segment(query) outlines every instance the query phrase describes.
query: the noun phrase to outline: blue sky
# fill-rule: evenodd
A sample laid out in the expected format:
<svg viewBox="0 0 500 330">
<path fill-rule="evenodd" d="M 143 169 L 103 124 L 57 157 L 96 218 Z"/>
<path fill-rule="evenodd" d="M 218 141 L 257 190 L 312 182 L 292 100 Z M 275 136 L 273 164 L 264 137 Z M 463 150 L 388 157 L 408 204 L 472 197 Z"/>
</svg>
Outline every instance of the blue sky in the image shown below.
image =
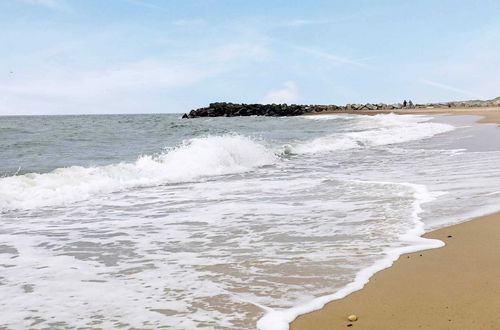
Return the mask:
<svg viewBox="0 0 500 330">
<path fill-rule="evenodd" d="M 500 95 L 500 1 L 332 1 L 156 0 L 0 0 L 0 115 L 15 114 L 137 113 L 182 112 L 216 101 L 334 104 L 377 102 L 391 103 L 410 98 L 415 102 L 492 98 Z"/>
</svg>

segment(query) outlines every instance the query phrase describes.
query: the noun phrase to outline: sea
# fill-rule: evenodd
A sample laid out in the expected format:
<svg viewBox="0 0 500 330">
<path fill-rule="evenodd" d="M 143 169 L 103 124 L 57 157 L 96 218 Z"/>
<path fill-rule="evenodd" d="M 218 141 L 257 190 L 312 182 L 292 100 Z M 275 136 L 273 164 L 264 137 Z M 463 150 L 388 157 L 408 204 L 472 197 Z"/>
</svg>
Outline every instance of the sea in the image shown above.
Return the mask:
<svg viewBox="0 0 500 330">
<path fill-rule="evenodd" d="M 381 114 L 373 115 L 336 114 L 292 117 L 246 117 L 181 119 L 179 114 L 49 116 L 24 116 L 0 117 L 0 298 L 0 329 L 48 329 L 89 328 L 118 329 L 288 329 L 289 323 L 297 316 L 363 287 L 374 273 L 391 265 L 402 253 L 443 246 L 443 242 L 419 237 L 425 232 L 500 210 L 500 134 L 496 124 L 477 124 L 478 116 L 414 115 Z"/>
</svg>

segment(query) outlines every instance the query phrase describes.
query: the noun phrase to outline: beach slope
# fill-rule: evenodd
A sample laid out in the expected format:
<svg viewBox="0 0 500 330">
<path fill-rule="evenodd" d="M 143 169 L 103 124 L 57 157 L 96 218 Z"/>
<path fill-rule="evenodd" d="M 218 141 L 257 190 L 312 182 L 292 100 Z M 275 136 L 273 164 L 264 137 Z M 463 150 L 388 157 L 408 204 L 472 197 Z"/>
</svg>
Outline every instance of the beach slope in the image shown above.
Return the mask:
<svg viewBox="0 0 500 330">
<path fill-rule="evenodd" d="M 402 255 L 393 266 L 374 275 L 363 289 L 353 293 L 342 299 L 328 303 L 323 309 L 299 316 L 291 325 L 291 329 L 302 330 L 342 329 L 347 327 L 355 329 L 479 329 L 500 329 L 500 261 L 500 212 L 428 233 L 423 236 L 441 240 L 446 243 L 446 247 Z M 359 319 L 354 322 L 348 322 L 347 315 L 356 314 Z"/>
</svg>

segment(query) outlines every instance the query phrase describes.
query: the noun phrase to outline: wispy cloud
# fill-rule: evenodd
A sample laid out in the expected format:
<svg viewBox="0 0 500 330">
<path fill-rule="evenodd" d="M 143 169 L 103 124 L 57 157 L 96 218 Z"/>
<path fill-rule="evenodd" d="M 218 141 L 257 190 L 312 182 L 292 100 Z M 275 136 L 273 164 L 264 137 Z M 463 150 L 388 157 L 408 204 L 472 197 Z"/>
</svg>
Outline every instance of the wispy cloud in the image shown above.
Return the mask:
<svg viewBox="0 0 500 330">
<path fill-rule="evenodd" d="M 299 100 L 299 96 L 298 89 L 296 85 L 293 81 L 288 81 L 284 83 L 283 88 L 279 89 L 272 90 L 267 93 L 261 102 L 268 104 L 277 103 L 275 104 L 280 104 L 284 103 L 289 104 L 297 103 Z"/>
<path fill-rule="evenodd" d="M 234 70 L 238 70 L 241 64 L 260 62 L 269 57 L 269 52 L 264 45 L 236 43 L 215 46 L 208 50 L 198 49 L 186 54 L 182 59 L 145 59 L 118 64 L 110 67 L 93 69 L 59 66 L 45 66 L 36 71 L 32 70 L 26 71 L 20 70 L 0 78 L 0 115 L 13 114 L 33 114 L 44 113 L 57 114 L 102 112 L 109 113 L 154 112 L 164 109 L 171 111 L 181 111 L 186 110 L 178 103 L 183 101 L 167 99 L 170 94 L 179 92 L 183 88 L 191 88 L 208 79 L 215 79 Z"/>
<path fill-rule="evenodd" d="M 172 25 L 181 26 L 198 26 L 203 25 L 207 22 L 203 19 L 180 19 L 172 22 Z"/>
<path fill-rule="evenodd" d="M 484 96 L 467 90 L 461 89 L 456 87 L 441 83 L 429 80 L 423 79 L 420 82 L 424 84 L 438 88 L 445 90 L 451 91 L 460 94 L 473 97 L 475 98 L 482 99 L 484 98 Z"/>
<path fill-rule="evenodd" d="M 148 1 L 136 0 L 120 0 L 120 1 L 128 3 L 134 5 L 151 9 L 162 11 L 167 11 L 165 8 L 149 2 Z"/>
<path fill-rule="evenodd" d="M 309 54 L 327 59 L 333 62 L 341 64 L 347 64 L 359 67 L 367 68 L 371 67 L 366 64 L 358 60 L 348 58 L 339 56 L 329 53 L 316 49 L 312 48 L 297 46 L 292 46 L 293 49 L 300 51 L 304 53 Z"/>
<path fill-rule="evenodd" d="M 317 24 L 323 24 L 328 22 L 326 21 L 317 21 L 305 19 L 295 19 L 293 20 L 288 21 L 278 24 L 281 26 L 301 26 Z"/>
<path fill-rule="evenodd" d="M 358 13 L 354 15 L 346 15 L 342 17 L 332 18 L 328 19 L 308 18 L 301 18 L 291 19 L 279 22 L 275 24 L 275 26 L 282 27 L 296 27 L 318 25 L 339 23 L 356 20 L 358 21 L 367 17 L 371 15 L 365 13 Z"/>
<path fill-rule="evenodd" d="M 207 56 L 209 56 L 221 62 L 225 62 L 235 60 L 249 60 L 255 62 L 261 62 L 266 61 L 272 58 L 274 54 L 272 50 L 265 45 L 267 44 L 256 41 L 250 43 L 248 42 L 235 43 L 231 43 L 206 51 Z"/>
<path fill-rule="evenodd" d="M 18 1 L 29 4 L 42 6 L 54 9 L 59 8 L 60 8 L 61 4 L 62 4 L 60 0 L 16 0 Z"/>
<path fill-rule="evenodd" d="M 51 113 L 90 113 L 98 109 L 105 112 L 138 112 L 146 110 L 154 111 L 154 104 L 160 95 L 178 88 L 189 86 L 219 72 L 220 68 L 209 68 L 201 66 L 178 63 L 167 63 L 154 60 L 144 60 L 136 62 L 126 63 L 115 67 L 102 70 L 89 70 L 59 67 L 46 68 L 40 72 L 17 72 L 9 79 L 0 82 L 0 114 L 35 114 L 40 112 Z"/>
<path fill-rule="evenodd" d="M 63 97 L 67 98 L 97 96 L 119 91 L 125 92 L 161 88 L 180 87 L 202 79 L 211 74 L 210 70 L 197 69 L 195 66 L 169 64 L 151 60 L 145 60 L 137 62 L 127 63 L 111 69 L 99 70 L 83 70 L 56 68 L 39 75 L 28 75 L 21 77 L 25 79 L 13 80 L 10 84 L 0 84 L 0 92 L 30 96 L 51 97 Z"/>
</svg>

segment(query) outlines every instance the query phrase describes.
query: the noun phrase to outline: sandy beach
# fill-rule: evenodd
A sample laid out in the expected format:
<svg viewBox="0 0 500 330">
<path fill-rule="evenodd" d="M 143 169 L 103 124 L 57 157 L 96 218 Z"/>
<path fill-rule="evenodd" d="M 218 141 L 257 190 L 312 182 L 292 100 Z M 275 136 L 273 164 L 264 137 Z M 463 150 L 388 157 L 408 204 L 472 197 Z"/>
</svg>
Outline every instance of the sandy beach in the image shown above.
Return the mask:
<svg viewBox="0 0 500 330">
<path fill-rule="evenodd" d="M 477 122 L 482 123 L 496 123 L 500 125 L 500 107 L 486 107 L 476 108 L 470 107 L 472 108 L 451 108 L 447 109 L 443 108 L 410 109 L 382 110 L 360 111 L 336 111 L 316 113 L 311 113 L 307 115 L 315 115 L 341 113 L 372 115 L 376 114 L 385 113 L 412 114 L 440 114 L 463 115 L 473 115 L 482 116 L 482 118 Z"/>
<path fill-rule="evenodd" d="M 446 243 L 446 247 L 402 255 L 391 267 L 374 275 L 362 290 L 355 292 L 340 300 L 330 302 L 320 310 L 300 316 L 291 324 L 291 329 L 304 330 L 339 329 L 347 327 L 361 329 L 500 329 L 500 244 L 500 212 L 427 233 L 423 237 L 439 239 Z M 388 111 L 388 112 L 420 114 L 434 113 L 444 114 L 476 115 L 485 116 L 478 122 L 500 123 L 500 108 L 486 108 L 435 109 Z M 359 318 L 354 322 L 348 321 L 346 316 L 354 314 Z"/>
</svg>

